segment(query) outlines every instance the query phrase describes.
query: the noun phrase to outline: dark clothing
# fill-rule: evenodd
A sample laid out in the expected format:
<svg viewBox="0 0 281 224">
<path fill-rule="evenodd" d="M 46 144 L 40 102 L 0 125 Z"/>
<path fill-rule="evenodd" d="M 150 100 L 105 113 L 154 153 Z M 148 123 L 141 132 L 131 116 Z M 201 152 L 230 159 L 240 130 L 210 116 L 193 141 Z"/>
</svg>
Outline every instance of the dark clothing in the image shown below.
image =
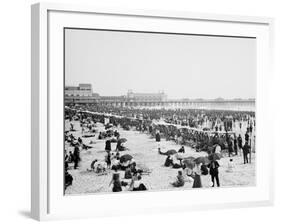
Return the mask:
<svg viewBox="0 0 281 224">
<path fill-rule="evenodd" d="M 132 175 L 131 170 L 126 170 L 125 173 L 124 178 L 127 179 L 131 179 L 132 177 Z"/>
<path fill-rule="evenodd" d="M 105 143 L 105 150 L 107 151 L 111 151 L 111 141 L 109 140 L 108 139 Z"/>
<path fill-rule="evenodd" d="M 113 187 L 112 191 L 114 192 L 118 192 L 122 191 L 121 182 L 119 180 L 115 180 L 113 183 Z"/>
<path fill-rule="evenodd" d="M 238 146 L 241 150 L 242 148 L 242 137 L 240 135 L 237 139 L 238 141 Z"/>
<path fill-rule="evenodd" d="M 141 183 L 138 188 L 133 188 L 133 191 L 142 191 L 147 190 L 147 189 L 143 183 Z"/>
<path fill-rule="evenodd" d="M 231 140 L 229 140 L 228 143 L 228 147 L 229 157 L 230 157 L 233 151 L 233 145 Z"/>
<path fill-rule="evenodd" d="M 208 166 L 210 169 L 210 173 L 213 184 L 212 186 L 213 188 L 215 184 L 215 180 L 216 182 L 218 187 L 220 186 L 219 179 L 219 175 L 218 177 L 219 171 L 218 172 L 219 165 L 217 161 L 211 161 L 211 162 Z"/>
<path fill-rule="evenodd" d="M 242 149 L 243 151 L 243 153 L 248 154 L 250 151 L 250 146 L 247 144 L 245 144 Z"/>
<path fill-rule="evenodd" d="M 247 144 L 245 144 L 242 149 L 243 150 L 243 154 L 244 164 L 247 163 L 248 163 L 248 155 L 250 151 L 250 146 Z"/>
<path fill-rule="evenodd" d="M 219 173 L 218 171 L 219 165 L 217 161 L 211 161 L 211 162 L 208 166 L 208 167 L 210 170 L 210 175 L 215 175 Z"/>
<path fill-rule="evenodd" d="M 248 153 L 244 153 L 243 151 L 243 156 L 244 164 L 249 163 L 248 158 Z"/>
<path fill-rule="evenodd" d="M 109 152 L 106 156 L 106 161 L 104 162 L 106 162 L 108 167 L 112 166 L 111 165 L 111 156 Z"/>
<path fill-rule="evenodd" d="M 194 180 L 192 188 L 202 188 L 201 177 L 201 176 L 195 173 Z"/>
<path fill-rule="evenodd" d="M 248 142 L 249 140 L 249 134 L 247 132 L 245 135 L 245 141 Z"/>
<path fill-rule="evenodd" d="M 173 165 L 172 159 L 168 156 L 165 161 L 164 166 L 169 167 L 172 165 Z"/>
<path fill-rule="evenodd" d="M 207 166 L 203 164 L 201 167 L 202 176 L 203 175 L 208 175 L 209 172 L 208 171 Z"/>
<path fill-rule="evenodd" d="M 185 151 L 184 147 L 182 147 L 177 151 L 180 153 L 185 153 Z"/>
<path fill-rule="evenodd" d="M 174 165 L 173 163 L 173 168 L 177 169 L 183 167 L 179 164 L 175 163 Z"/>
<path fill-rule="evenodd" d="M 156 136 L 156 142 L 160 142 L 161 141 L 161 137 L 159 133 L 157 133 Z"/>
<path fill-rule="evenodd" d="M 122 191 L 122 187 L 121 182 L 119 179 L 120 174 L 118 173 L 114 173 L 112 179 L 113 177 L 113 187 L 112 191 L 114 192 L 118 192 Z"/>
<path fill-rule="evenodd" d="M 216 186 L 215 185 L 215 180 L 218 188 L 219 186 L 220 188 L 219 178 L 218 173 L 214 175 L 211 175 L 211 178 L 213 183 L 212 187 Z"/>
<path fill-rule="evenodd" d="M 80 155 L 79 148 L 77 147 L 75 147 L 73 155 L 74 165 L 74 169 L 77 169 L 79 161 L 80 161 Z"/>
<path fill-rule="evenodd" d="M 68 186 L 72 185 L 73 178 L 72 175 L 67 172 L 65 174 L 65 190 Z"/>
</svg>

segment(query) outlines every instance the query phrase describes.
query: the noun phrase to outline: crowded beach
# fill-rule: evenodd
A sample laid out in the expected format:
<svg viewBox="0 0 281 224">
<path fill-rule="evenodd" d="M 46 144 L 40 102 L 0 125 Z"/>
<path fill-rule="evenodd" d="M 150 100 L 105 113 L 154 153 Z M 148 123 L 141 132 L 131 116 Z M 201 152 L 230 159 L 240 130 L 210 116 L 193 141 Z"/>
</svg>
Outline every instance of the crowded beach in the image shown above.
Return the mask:
<svg viewBox="0 0 281 224">
<path fill-rule="evenodd" d="M 65 148 L 64 152 L 65 158 L 65 195 L 71 194 L 137 191 L 150 191 L 184 189 L 222 187 L 255 186 L 255 131 L 256 125 L 254 112 L 242 111 L 235 111 L 187 109 L 160 109 L 120 108 L 111 106 L 70 104 L 65 107 Z"/>
</svg>

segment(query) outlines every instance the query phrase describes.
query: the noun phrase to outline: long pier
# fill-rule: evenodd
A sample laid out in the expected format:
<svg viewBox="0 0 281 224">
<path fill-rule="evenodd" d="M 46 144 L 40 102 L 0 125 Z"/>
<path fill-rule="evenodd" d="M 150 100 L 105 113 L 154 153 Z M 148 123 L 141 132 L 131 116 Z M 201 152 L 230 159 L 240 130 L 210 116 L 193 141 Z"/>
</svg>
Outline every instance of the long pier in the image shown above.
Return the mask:
<svg viewBox="0 0 281 224">
<path fill-rule="evenodd" d="M 175 109 L 200 109 L 221 110 L 226 110 L 249 111 L 255 111 L 255 99 L 221 100 L 176 100 L 154 101 L 139 101 L 121 100 L 117 99 L 107 100 L 93 99 L 89 100 L 88 98 L 82 99 L 84 98 L 80 98 L 76 100 L 75 99 L 71 100 L 66 100 L 65 103 L 79 103 L 98 104 L 102 106 L 124 107 L 135 108 L 146 108 L 151 109 L 155 108 L 160 109 L 158 108 Z"/>
</svg>

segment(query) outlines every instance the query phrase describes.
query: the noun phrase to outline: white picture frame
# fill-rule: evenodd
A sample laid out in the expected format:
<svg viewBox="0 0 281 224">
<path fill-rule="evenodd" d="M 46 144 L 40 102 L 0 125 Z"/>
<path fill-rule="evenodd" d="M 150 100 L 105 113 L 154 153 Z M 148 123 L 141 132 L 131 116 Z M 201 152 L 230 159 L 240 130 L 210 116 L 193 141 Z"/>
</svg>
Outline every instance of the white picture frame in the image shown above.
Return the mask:
<svg viewBox="0 0 281 224">
<path fill-rule="evenodd" d="M 207 14 L 186 12 L 149 11 L 141 10 L 101 9 L 87 6 L 41 3 L 31 6 L 32 48 L 32 146 L 31 152 L 32 156 L 31 210 L 32 218 L 39 220 L 48 220 L 52 219 L 111 216 L 130 214 L 181 211 L 201 209 L 226 208 L 272 205 L 274 196 L 273 191 L 273 147 L 270 135 L 266 130 L 270 129 L 273 122 L 270 115 L 271 107 L 268 100 L 273 76 L 272 71 L 273 27 L 274 20 L 271 18 Z M 63 27 L 78 27 L 88 28 L 161 31 L 186 32 L 212 35 L 253 36 L 257 38 L 257 121 L 258 125 L 257 134 L 257 149 L 259 153 L 257 157 L 257 183 L 256 187 L 213 189 L 210 195 L 210 190 L 190 191 L 177 191 L 105 195 L 63 196 L 62 172 L 56 172 L 63 169 L 62 158 L 63 154 L 62 141 L 63 137 L 62 126 L 63 113 L 60 113 L 63 107 L 63 56 L 63 46 L 62 41 Z M 125 210 L 119 209 L 132 201 L 137 201 L 136 205 Z M 62 148 L 54 152 L 55 148 Z M 183 200 L 174 200 L 179 197 Z M 120 205 L 116 208 L 116 202 Z"/>
</svg>

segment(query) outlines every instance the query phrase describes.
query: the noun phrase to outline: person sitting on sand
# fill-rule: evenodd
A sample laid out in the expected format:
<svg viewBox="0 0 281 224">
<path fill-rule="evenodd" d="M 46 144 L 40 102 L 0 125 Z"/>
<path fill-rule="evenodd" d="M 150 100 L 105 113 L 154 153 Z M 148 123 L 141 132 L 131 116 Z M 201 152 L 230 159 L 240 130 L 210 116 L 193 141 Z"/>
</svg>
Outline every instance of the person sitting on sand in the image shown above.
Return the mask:
<svg viewBox="0 0 281 224">
<path fill-rule="evenodd" d="M 185 149 L 184 146 L 180 146 L 182 147 L 178 150 L 178 153 L 185 153 Z"/>
<path fill-rule="evenodd" d="M 102 132 L 99 132 L 98 138 L 99 140 L 103 139 Z"/>
<path fill-rule="evenodd" d="M 178 174 L 175 182 L 171 183 L 174 187 L 180 187 L 184 186 L 184 182 L 185 184 L 184 179 L 182 172 L 183 171 L 178 171 Z"/>
<path fill-rule="evenodd" d="M 94 160 L 93 160 L 90 166 L 91 170 L 93 170 L 94 172 L 95 168 L 95 163 L 99 160 L 96 159 Z"/>
<path fill-rule="evenodd" d="M 78 143 L 81 144 L 83 143 L 82 139 L 79 137 L 78 138 Z"/>
<path fill-rule="evenodd" d="M 173 165 L 173 161 L 170 155 L 168 155 L 165 161 L 164 165 L 165 167 L 169 167 Z"/>
<path fill-rule="evenodd" d="M 133 163 L 129 165 L 129 166 L 131 173 L 135 174 L 136 172 L 137 174 L 136 163 Z"/>
<path fill-rule="evenodd" d="M 176 169 L 181 168 L 182 167 L 181 160 L 178 160 L 176 157 L 176 155 L 174 155 L 170 158 L 172 158 L 172 167 Z"/>
<path fill-rule="evenodd" d="M 136 179 L 135 181 L 134 179 L 133 185 L 133 189 L 131 190 L 136 191 L 142 191 L 147 190 L 147 189 L 143 183 L 142 183 L 141 179 L 142 179 L 141 175 L 138 175 Z"/>
</svg>

